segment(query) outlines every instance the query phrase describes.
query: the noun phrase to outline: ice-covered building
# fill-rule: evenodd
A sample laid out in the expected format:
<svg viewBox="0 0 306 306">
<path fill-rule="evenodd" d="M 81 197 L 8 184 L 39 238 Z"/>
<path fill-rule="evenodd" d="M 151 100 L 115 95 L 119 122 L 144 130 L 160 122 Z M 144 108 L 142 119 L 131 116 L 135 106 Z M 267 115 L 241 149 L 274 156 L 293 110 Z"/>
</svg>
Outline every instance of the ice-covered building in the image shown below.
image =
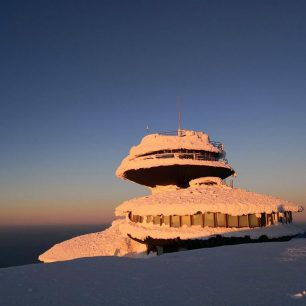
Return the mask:
<svg viewBox="0 0 306 306">
<path fill-rule="evenodd" d="M 121 232 L 138 242 L 146 244 L 148 251 L 152 250 L 160 253 L 188 249 L 238 243 L 262 241 L 287 240 L 299 233 L 299 229 L 292 224 L 292 213 L 301 211 L 301 207 L 288 201 L 235 188 L 226 185 L 224 179 L 236 174 L 225 158 L 223 143 L 210 141 L 209 136 L 202 132 L 180 130 L 173 133 L 165 133 L 146 135 L 138 145 L 131 148 L 130 153 L 122 162 L 115 174 L 122 179 L 126 179 L 151 188 L 151 195 L 130 200 L 123 203 L 116 209 L 116 216 L 125 216 L 126 220 L 120 227 Z"/>
</svg>

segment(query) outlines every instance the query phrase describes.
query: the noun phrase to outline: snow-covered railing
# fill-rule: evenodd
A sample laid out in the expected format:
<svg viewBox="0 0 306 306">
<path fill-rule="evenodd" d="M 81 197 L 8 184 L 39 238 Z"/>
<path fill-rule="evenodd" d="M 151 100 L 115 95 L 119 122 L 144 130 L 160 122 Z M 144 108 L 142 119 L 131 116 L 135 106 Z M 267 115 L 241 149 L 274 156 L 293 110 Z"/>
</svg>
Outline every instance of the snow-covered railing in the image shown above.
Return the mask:
<svg viewBox="0 0 306 306">
<path fill-rule="evenodd" d="M 186 131 L 184 130 L 178 130 L 176 131 L 171 131 L 159 132 L 158 135 L 171 136 L 178 136 L 183 137 L 181 136 L 186 136 Z M 213 146 L 217 148 L 222 151 L 224 150 L 224 146 L 222 142 L 217 141 L 209 140 L 209 143 Z"/>
<path fill-rule="evenodd" d="M 157 133 L 160 135 L 169 136 L 186 136 L 186 131 L 184 130 L 178 130 L 176 131 L 169 131 L 161 132 Z M 209 139 L 209 143 L 215 147 L 223 151 L 224 150 L 224 146 L 222 142 L 216 141 L 210 141 Z"/>
<path fill-rule="evenodd" d="M 214 141 L 210 141 L 210 145 L 211 144 L 215 147 L 216 147 L 221 150 L 223 151 L 224 150 L 224 146 L 222 142 Z"/>
<path fill-rule="evenodd" d="M 216 161 L 220 161 L 227 164 L 229 162 L 224 158 L 221 159 L 216 156 L 210 155 L 211 154 L 207 155 L 199 153 L 180 153 L 174 152 L 176 153 L 162 153 L 154 154 L 143 157 L 143 159 L 162 159 L 171 158 L 186 159 L 199 160 Z"/>
<path fill-rule="evenodd" d="M 171 136 L 185 136 L 186 134 L 184 130 L 176 130 L 178 131 L 161 132 L 157 133 L 160 135 Z"/>
</svg>

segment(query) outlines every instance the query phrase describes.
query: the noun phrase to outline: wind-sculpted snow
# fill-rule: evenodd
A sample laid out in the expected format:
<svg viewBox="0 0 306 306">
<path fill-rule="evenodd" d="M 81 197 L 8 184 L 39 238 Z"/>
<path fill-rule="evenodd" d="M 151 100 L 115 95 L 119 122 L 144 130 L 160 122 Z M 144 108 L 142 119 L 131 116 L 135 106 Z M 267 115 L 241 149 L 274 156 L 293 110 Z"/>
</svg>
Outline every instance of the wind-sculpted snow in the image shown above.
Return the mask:
<svg viewBox="0 0 306 306">
<path fill-rule="evenodd" d="M 51 262 L 75 259 L 76 258 L 99 256 L 132 256 L 146 251 L 145 246 L 130 239 L 127 235 L 123 235 L 119 230 L 119 225 L 125 221 L 123 220 L 117 220 L 112 223 L 112 226 L 104 231 L 96 233 L 88 234 L 76 237 L 58 244 L 57 244 L 38 257 L 41 262 Z"/>
<path fill-rule="evenodd" d="M 226 168 L 232 170 L 231 166 L 223 161 L 217 161 L 189 159 L 182 159 L 178 157 L 168 158 L 155 158 L 154 155 L 149 155 L 158 152 L 172 150 L 190 150 L 203 151 L 223 154 L 223 149 L 217 147 L 210 143 L 208 135 L 202 132 L 190 131 L 187 130 L 182 132 L 184 136 L 156 134 L 152 134 L 145 136 L 137 146 L 132 147 L 127 157 L 123 159 L 115 174 L 120 178 L 125 179 L 125 171 L 132 170 L 145 169 L 163 166 L 183 165 L 196 166 L 206 166 Z"/>
<path fill-rule="evenodd" d="M 153 194 L 148 196 L 136 198 L 124 202 L 116 208 L 116 215 L 122 215 L 131 210 L 133 214 L 146 215 L 191 215 L 200 212 L 218 212 L 233 215 L 240 215 L 252 213 L 268 213 L 282 211 L 290 211 L 297 212 L 303 208 L 291 202 L 270 196 L 235 188 L 231 188 L 224 185 L 208 186 L 203 185 L 199 187 L 190 187 L 186 189 L 172 190 Z"/>
<path fill-rule="evenodd" d="M 131 158 L 144 154 L 165 150 L 185 149 L 190 150 L 200 150 L 218 153 L 221 150 L 209 143 L 209 138 L 207 134 L 202 132 L 192 131 L 185 130 L 187 131 L 183 131 L 184 136 L 156 134 L 151 134 L 144 137 L 141 141 L 139 145 L 132 147 L 129 154 Z"/>
<path fill-rule="evenodd" d="M 259 306 L 274 305 L 281 306 L 306 305 L 306 256 L 296 256 L 294 260 L 282 260 L 294 252 L 301 255 L 306 246 L 306 239 L 301 238 L 285 242 L 261 243 L 219 247 L 167 254 L 147 259 L 139 259 L 123 257 L 105 257 L 85 258 L 71 261 L 48 264 L 40 264 L 0 269 L 0 305 L 7 306 L 23 305 L 40 306 L 63 305 L 67 306 L 84 305 L 110 305 L 114 306 L 125 305 L 172 305 L 181 306 L 206 305 L 213 306 L 238 305 Z"/>
</svg>

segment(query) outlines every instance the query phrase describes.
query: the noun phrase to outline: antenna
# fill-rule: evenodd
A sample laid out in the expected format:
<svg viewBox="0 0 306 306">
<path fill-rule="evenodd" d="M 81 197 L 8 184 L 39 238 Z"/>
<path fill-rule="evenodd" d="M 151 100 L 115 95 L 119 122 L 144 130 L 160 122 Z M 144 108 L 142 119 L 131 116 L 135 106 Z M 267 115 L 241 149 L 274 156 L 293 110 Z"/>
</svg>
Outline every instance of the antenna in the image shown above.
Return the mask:
<svg viewBox="0 0 306 306">
<path fill-rule="evenodd" d="M 149 131 L 150 129 L 148 124 L 145 129 L 146 129 L 147 134 L 149 134 Z"/>
<path fill-rule="evenodd" d="M 179 95 L 178 100 L 178 136 L 180 136 L 181 132 L 181 110 L 180 108 L 181 100 Z"/>
</svg>

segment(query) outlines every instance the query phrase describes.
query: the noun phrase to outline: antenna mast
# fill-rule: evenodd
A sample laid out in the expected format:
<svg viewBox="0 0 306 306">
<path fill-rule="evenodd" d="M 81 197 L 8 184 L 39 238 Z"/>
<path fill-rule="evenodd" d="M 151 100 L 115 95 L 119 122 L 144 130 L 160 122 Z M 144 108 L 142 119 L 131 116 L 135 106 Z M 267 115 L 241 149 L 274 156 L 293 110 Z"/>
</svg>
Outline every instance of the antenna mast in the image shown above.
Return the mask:
<svg viewBox="0 0 306 306">
<path fill-rule="evenodd" d="M 178 136 L 180 136 L 181 132 L 181 115 L 180 104 L 181 100 L 180 99 L 180 95 L 178 98 Z"/>
<path fill-rule="evenodd" d="M 145 129 L 146 129 L 147 134 L 149 134 L 149 131 L 150 129 L 148 124 Z"/>
</svg>

